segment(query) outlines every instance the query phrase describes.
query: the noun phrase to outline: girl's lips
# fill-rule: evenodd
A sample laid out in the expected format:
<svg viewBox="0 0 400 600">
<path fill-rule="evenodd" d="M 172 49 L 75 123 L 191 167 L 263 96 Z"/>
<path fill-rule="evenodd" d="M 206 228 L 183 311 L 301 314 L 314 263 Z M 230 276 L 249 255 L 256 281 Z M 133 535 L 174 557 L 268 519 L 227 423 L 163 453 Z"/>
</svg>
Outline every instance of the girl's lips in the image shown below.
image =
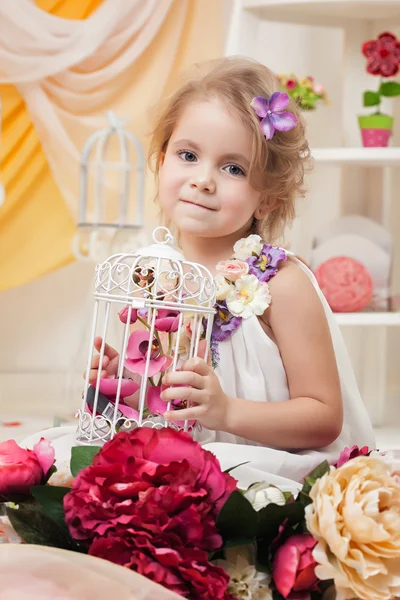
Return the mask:
<svg viewBox="0 0 400 600">
<path fill-rule="evenodd" d="M 202 209 L 210 211 L 214 211 L 216 210 L 212 208 L 205 205 L 194 202 L 187 200 L 181 200 L 183 203 L 195 206 Z"/>
</svg>

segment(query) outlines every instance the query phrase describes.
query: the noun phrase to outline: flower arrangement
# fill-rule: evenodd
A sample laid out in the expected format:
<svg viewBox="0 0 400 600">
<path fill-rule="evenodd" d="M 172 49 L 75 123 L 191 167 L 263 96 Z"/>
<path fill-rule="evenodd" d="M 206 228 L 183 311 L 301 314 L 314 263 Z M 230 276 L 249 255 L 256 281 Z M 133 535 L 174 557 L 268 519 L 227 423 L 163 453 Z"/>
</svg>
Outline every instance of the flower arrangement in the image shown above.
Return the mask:
<svg viewBox="0 0 400 600">
<path fill-rule="evenodd" d="M 364 107 L 376 107 L 375 111 L 372 115 L 359 117 L 359 122 L 363 137 L 364 146 L 387 146 L 393 124 L 393 118 L 380 112 L 382 97 L 395 97 L 400 95 L 400 84 L 395 81 L 382 81 L 383 78 L 387 78 L 394 77 L 399 72 L 400 62 L 400 43 L 394 34 L 388 32 L 384 32 L 379 35 L 377 39 L 366 41 L 362 46 L 362 52 L 367 59 L 367 64 L 366 69 L 369 74 L 380 77 L 380 83 L 377 91 L 368 90 L 363 93 L 363 103 Z"/>
<path fill-rule="evenodd" d="M 47 478 L 54 453 L 48 443 L 42 470 L 36 453 L 22 449 L 12 442 L 0 443 L 1 542 L 17 541 L 57 547 L 90 554 L 129 568 L 184 597 L 194 600 L 309 600 L 328 597 L 390 600 L 400 594 L 398 567 L 400 556 L 400 475 L 388 456 L 355 447 L 345 449 L 334 467 L 325 462 L 310 473 L 297 497 L 261 481 L 241 491 L 230 473 L 222 471 L 215 456 L 195 442 L 187 433 L 170 429 L 139 428 L 130 432 L 120 432 L 102 447 L 73 447 L 71 455 L 72 486 L 54 487 Z"/>
<path fill-rule="evenodd" d="M 315 82 L 314 78 L 310 76 L 299 78 L 293 74 L 290 75 L 282 74 L 278 76 L 280 88 L 296 101 L 302 111 L 308 111 L 315 110 L 318 102 L 322 101 L 326 104 L 329 103 L 326 91 L 322 85 L 322 84 Z"/>
<path fill-rule="evenodd" d="M 225 261 L 220 261 L 216 266 L 217 275 L 215 279 L 216 291 L 216 314 L 213 325 L 211 345 L 213 367 L 218 365 L 218 342 L 222 341 L 231 336 L 241 323 L 242 319 L 246 319 L 254 315 L 262 315 L 271 302 L 268 281 L 277 273 L 279 263 L 287 259 L 285 250 L 264 243 L 259 235 L 253 234 L 237 241 L 234 246 L 234 254 L 232 259 Z"/>
</svg>

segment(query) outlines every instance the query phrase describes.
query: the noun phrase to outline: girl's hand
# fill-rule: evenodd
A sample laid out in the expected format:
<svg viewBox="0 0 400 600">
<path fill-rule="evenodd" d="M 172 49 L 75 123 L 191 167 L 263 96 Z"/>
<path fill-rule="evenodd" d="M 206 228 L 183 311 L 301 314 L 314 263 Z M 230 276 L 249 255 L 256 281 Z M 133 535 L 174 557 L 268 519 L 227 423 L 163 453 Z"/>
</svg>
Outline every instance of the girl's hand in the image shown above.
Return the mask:
<svg viewBox="0 0 400 600">
<path fill-rule="evenodd" d="M 101 375 L 100 376 L 102 379 L 110 376 L 114 376 L 118 373 L 119 357 L 119 353 L 113 348 L 107 344 L 105 344 Z M 89 375 L 89 383 L 92 384 L 97 380 L 98 371 L 100 367 L 100 354 L 96 354 L 92 356 L 91 369 Z M 94 341 L 94 347 L 99 353 L 102 345 L 102 337 L 96 337 Z M 86 370 L 84 374 L 84 379 L 86 379 Z"/>
<path fill-rule="evenodd" d="M 179 420 L 195 420 L 208 429 L 224 431 L 229 403 L 229 397 L 223 392 L 218 378 L 213 369 L 203 359 L 196 357 L 185 362 L 180 371 L 170 372 L 164 377 L 163 384 L 170 386 L 180 386 L 178 387 L 170 387 L 162 392 L 161 399 L 166 402 L 182 399 L 189 407 L 164 413 L 164 417 L 168 420 L 179 418 Z"/>
</svg>

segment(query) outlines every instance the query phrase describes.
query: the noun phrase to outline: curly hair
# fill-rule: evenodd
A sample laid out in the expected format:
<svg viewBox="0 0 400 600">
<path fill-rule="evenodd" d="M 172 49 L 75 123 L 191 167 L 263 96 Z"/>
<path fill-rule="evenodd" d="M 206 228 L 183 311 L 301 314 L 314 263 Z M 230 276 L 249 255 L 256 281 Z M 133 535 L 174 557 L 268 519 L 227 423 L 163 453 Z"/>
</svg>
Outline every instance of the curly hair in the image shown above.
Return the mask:
<svg viewBox="0 0 400 600">
<path fill-rule="evenodd" d="M 253 220 L 252 231 L 258 233 L 271 243 L 281 237 L 286 227 L 290 226 L 295 216 L 295 205 L 297 198 L 304 196 L 304 173 L 311 166 L 309 145 L 306 138 L 305 123 L 297 104 L 290 98 L 288 110 L 296 115 L 298 122 L 295 128 L 287 132 L 276 131 L 272 139 L 267 141 L 261 131 L 259 119 L 250 105 L 253 98 L 257 96 L 269 97 L 279 89 L 278 79 L 271 70 L 257 61 L 246 58 L 232 56 L 196 64 L 183 83 L 162 105 L 156 119 L 150 146 L 149 159 L 153 161 L 153 168 L 157 179 L 163 157 L 176 124 L 186 106 L 193 101 L 216 97 L 225 103 L 230 110 L 234 110 L 243 123 L 250 129 L 253 137 L 253 145 L 249 173 L 250 181 L 253 187 L 261 192 L 261 200 L 268 198 L 273 199 L 275 208 L 263 219 Z"/>
</svg>

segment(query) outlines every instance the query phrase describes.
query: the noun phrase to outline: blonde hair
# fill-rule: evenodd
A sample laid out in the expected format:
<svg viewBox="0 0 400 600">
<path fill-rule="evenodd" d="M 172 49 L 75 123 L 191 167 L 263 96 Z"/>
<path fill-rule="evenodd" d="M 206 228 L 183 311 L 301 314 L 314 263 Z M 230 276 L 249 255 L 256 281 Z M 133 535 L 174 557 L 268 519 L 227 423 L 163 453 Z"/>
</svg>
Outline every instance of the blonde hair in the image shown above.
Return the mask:
<svg viewBox="0 0 400 600">
<path fill-rule="evenodd" d="M 288 110 L 297 116 L 298 122 L 295 128 L 287 132 L 276 131 L 272 139 L 267 141 L 260 128 L 260 121 L 250 104 L 253 98 L 257 96 L 270 97 L 279 87 L 277 78 L 270 69 L 258 62 L 250 59 L 238 57 L 226 57 L 194 65 L 195 73 L 190 73 L 179 89 L 163 102 L 152 133 L 149 155 L 157 180 L 162 159 L 177 122 L 186 106 L 193 101 L 215 97 L 226 103 L 228 109 L 233 109 L 244 124 L 249 127 L 253 135 L 253 146 L 249 173 L 250 181 L 254 188 L 261 192 L 261 200 L 268 198 L 276 202 L 275 208 L 262 219 L 253 221 L 252 230 L 260 234 L 265 240 L 274 241 L 281 237 L 285 228 L 291 224 L 295 216 L 295 203 L 297 198 L 304 196 L 304 172 L 310 165 L 310 152 L 305 133 L 305 123 L 296 102 L 290 100 Z"/>
</svg>

